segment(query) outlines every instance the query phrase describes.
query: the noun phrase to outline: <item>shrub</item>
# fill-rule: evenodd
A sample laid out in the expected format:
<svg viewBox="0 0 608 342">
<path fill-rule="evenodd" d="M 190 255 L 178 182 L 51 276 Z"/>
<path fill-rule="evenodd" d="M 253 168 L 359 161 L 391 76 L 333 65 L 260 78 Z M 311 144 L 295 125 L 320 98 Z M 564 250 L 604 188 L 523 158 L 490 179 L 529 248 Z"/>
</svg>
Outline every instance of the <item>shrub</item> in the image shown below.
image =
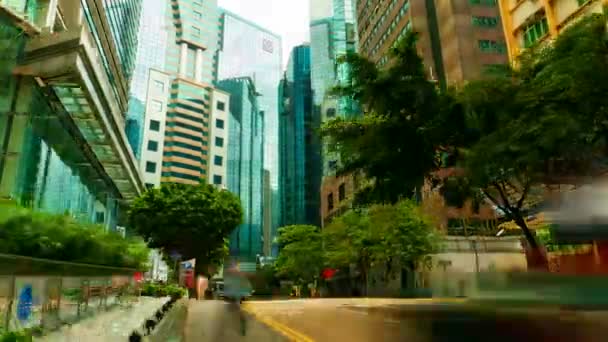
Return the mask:
<svg viewBox="0 0 608 342">
<path fill-rule="evenodd" d="M 164 297 L 169 296 L 172 298 L 179 299 L 187 294 L 187 290 L 176 284 L 158 284 L 150 282 L 147 282 L 143 285 L 141 294 L 144 296 L 159 297 Z"/>
<path fill-rule="evenodd" d="M 147 267 L 149 251 L 144 241 L 140 238 L 133 237 L 125 238 L 113 232 L 108 232 L 100 225 L 79 222 L 66 215 L 56 215 L 15 208 L 9 210 L 1 207 L 0 220 L 0 253 L 12 254 L 47 259 L 119 267 L 135 268 L 143 270 Z"/>
</svg>

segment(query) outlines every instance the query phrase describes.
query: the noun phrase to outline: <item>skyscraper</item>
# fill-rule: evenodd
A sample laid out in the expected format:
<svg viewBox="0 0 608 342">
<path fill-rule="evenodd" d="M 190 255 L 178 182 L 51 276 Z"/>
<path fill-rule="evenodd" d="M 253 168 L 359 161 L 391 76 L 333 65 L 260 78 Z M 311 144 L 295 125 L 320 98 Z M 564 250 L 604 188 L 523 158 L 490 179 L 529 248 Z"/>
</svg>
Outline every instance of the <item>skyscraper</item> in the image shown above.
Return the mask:
<svg viewBox="0 0 608 342">
<path fill-rule="evenodd" d="M 335 86 L 348 84 L 351 80 L 350 67 L 347 63 L 340 63 L 340 57 L 357 50 L 355 8 L 354 0 L 311 0 L 310 46 L 311 52 L 311 79 L 313 94 L 313 123 L 315 128 L 319 127 L 322 123 L 337 117 L 348 118 L 357 116 L 361 112 L 359 106 L 351 97 L 330 95 L 330 90 Z M 338 196 L 337 189 L 353 189 L 345 184 L 352 178 L 335 176 L 336 170 L 339 164 L 338 156 L 330 153 L 328 148 L 319 142 L 322 147 L 321 158 L 318 163 L 323 176 L 320 188 L 320 213 L 322 225 L 338 209 L 337 201 L 345 200 L 346 196 Z"/>
<path fill-rule="evenodd" d="M 320 164 L 320 146 L 316 137 L 312 106 L 310 46 L 306 44 L 295 47 L 291 52 L 287 69 L 279 91 L 281 100 L 280 107 L 280 137 L 279 141 L 280 151 L 280 177 L 282 225 L 303 224 L 311 224 L 318 225 L 320 221 L 319 210 L 319 193 L 321 173 Z"/>
<path fill-rule="evenodd" d="M 146 107 L 145 105 L 148 87 L 148 78 L 150 69 L 164 70 L 165 57 L 167 48 L 168 36 L 168 31 L 166 28 L 167 19 L 165 13 L 167 5 L 165 1 L 153 0 L 142 0 L 142 5 L 141 16 L 139 22 L 139 30 L 137 36 L 137 51 L 135 60 L 133 73 L 131 78 L 129 100 L 129 109 L 127 115 L 127 135 L 130 144 L 137 159 L 141 159 L 143 138 L 144 133 Z"/>
<path fill-rule="evenodd" d="M 263 211 L 264 199 L 264 168 L 263 164 L 264 150 L 264 113 L 259 109 L 258 102 L 259 94 L 256 89 L 253 80 L 248 77 L 243 77 L 223 80 L 218 83 L 218 87 L 230 95 L 230 100 L 227 166 L 227 188 L 241 199 L 244 214 L 243 223 L 233 233 L 230 240 L 230 251 L 232 256 L 239 257 L 240 261 L 251 262 L 256 262 L 256 255 L 263 255 L 263 237 L 264 215 Z"/>
<path fill-rule="evenodd" d="M 265 125 L 264 168 L 270 172 L 270 185 L 272 192 L 272 226 L 274 231 L 278 226 L 280 214 L 279 189 L 278 110 L 278 97 L 277 90 L 281 77 L 282 61 L 281 38 L 277 35 L 262 27 L 226 10 L 221 10 L 220 23 L 219 47 L 217 56 L 218 66 L 216 80 L 221 81 L 228 78 L 234 78 L 247 77 L 251 78 L 257 91 L 260 95 L 258 99 L 259 108 L 264 114 Z"/>
<path fill-rule="evenodd" d="M 224 166 L 220 150 L 213 154 L 210 142 L 221 136 L 221 129 L 212 114 L 219 115 L 226 110 L 221 108 L 226 105 L 227 99 L 222 92 L 216 92 L 213 83 L 215 68 L 214 56 L 216 51 L 218 31 L 217 22 L 218 11 L 216 1 L 184 0 L 163 1 L 163 7 L 152 6 L 149 19 L 151 23 L 147 31 L 141 30 L 147 36 L 141 40 L 154 44 L 155 37 L 165 44 L 158 52 L 153 49 L 141 51 L 140 58 L 149 71 L 135 74 L 140 79 L 146 79 L 146 102 L 141 167 L 147 186 L 157 186 L 163 182 L 176 182 L 190 184 L 198 184 L 204 180 L 210 183 L 216 183 L 226 173 L 220 170 Z M 138 92 L 140 97 L 143 92 L 140 88 Z M 153 20 L 154 15 L 162 19 Z M 228 122 L 224 122 L 224 127 L 228 126 Z"/>
<path fill-rule="evenodd" d="M 405 0 L 371 1 L 358 3 L 357 13 L 360 20 L 359 36 L 362 55 L 372 60 L 382 67 L 390 61 L 389 50 L 410 31 L 419 33 L 417 45 L 418 51 L 422 57 L 429 77 L 438 81 L 442 87 L 452 84 L 461 84 L 465 81 L 481 77 L 489 66 L 507 63 L 506 50 L 498 6 L 495 0 L 481 1 L 459 0 Z M 370 11 L 370 6 L 375 11 Z"/>
<path fill-rule="evenodd" d="M 47 2 L 23 1 L 0 2 L 1 13 L 8 9 L 13 15 L 0 17 L 2 41 L 6 43 L 0 70 L 0 128 L 3 153 L 0 157 L 0 197 L 13 200 L 22 205 L 38 210 L 56 213 L 68 212 L 79 220 L 100 223 L 113 230 L 116 226 L 118 217 L 125 204 L 140 194 L 143 189 L 143 183 L 124 131 L 130 76 L 132 71 L 141 1 L 80 1 L 60 0 Z"/>
</svg>

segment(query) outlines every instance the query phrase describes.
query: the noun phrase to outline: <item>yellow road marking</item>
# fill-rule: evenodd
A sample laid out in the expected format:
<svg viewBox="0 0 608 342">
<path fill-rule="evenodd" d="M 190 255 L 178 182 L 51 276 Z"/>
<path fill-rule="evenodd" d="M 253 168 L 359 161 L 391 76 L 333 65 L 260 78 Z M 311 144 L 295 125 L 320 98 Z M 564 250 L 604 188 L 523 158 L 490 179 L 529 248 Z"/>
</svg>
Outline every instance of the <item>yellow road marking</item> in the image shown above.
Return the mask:
<svg viewBox="0 0 608 342">
<path fill-rule="evenodd" d="M 296 342 L 315 342 L 315 340 L 287 326 L 286 325 L 266 316 L 262 316 L 262 315 L 251 308 L 247 305 L 243 305 L 243 310 L 252 315 L 259 321 L 270 327 L 272 329 L 280 333 L 291 341 Z"/>
</svg>

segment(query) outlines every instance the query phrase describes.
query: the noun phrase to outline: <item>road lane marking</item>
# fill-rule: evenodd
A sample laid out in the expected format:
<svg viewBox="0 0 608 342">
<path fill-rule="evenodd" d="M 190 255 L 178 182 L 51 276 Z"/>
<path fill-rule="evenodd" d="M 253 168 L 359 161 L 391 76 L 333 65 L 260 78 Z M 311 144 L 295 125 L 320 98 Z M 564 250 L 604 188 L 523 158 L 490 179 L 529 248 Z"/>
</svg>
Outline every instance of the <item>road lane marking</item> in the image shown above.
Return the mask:
<svg viewBox="0 0 608 342">
<path fill-rule="evenodd" d="M 286 325 L 266 316 L 262 316 L 262 315 L 251 308 L 247 306 L 243 306 L 243 310 L 253 316 L 259 321 L 266 325 L 272 329 L 278 332 L 287 338 L 291 341 L 296 342 L 315 342 L 315 340 L 291 328 Z"/>
</svg>

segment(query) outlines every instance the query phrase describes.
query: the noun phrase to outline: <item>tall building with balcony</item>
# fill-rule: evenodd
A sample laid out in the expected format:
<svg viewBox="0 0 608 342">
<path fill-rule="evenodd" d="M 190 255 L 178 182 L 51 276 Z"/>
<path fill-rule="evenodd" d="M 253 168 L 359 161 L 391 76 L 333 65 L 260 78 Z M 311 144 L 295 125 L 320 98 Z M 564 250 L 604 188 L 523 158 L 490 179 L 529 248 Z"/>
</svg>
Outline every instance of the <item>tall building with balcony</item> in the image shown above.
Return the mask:
<svg viewBox="0 0 608 342">
<path fill-rule="evenodd" d="M 280 36 L 248 20 L 228 11 L 221 9 L 219 17 L 219 43 L 217 57 L 217 68 L 216 81 L 232 78 L 248 77 L 252 80 L 259 95 L 258 102 L 259 108 L 263 113 L 265 125 L 264 166 L 270 173 L 270 181 L 272 209 L 271 225 L 272 231 L 276 232 L 280 217 L 279 178 L 279 153 L 278 138 L 279 132 L 278 97 L 277 90 L 282 74 L 282 45 Z"/>
<path fill-rule="evenodd" d="M 499 10 L 496 0 L 367 0 L 358 2 L 357 14 L 359 26 L 358 31 L 361 53 L 381 67 L 390 62 L 390 51 L 410 30 L 419 33 L 417 49 L 423 59 L 429 78 L 438 81 L 442 87 L 454 84 L 461 84 L 465 81 L 482 77 L 489 67 L 507 63 L 507 57 Z"/>
<path fill-rule="evenodd" d="M 280 155 L 280 178 L 282 225 L 305 224 L 319 225 L 319 191 L 321 178 L 320 161 L 320 147 L 315 136 L 312 106 L 311 70 L 310 53 L 310 45 L 306 44 L 295 47 L 291 52 L 285 75 L 280 86 L 280 118 L 279 123 L 280 133 L 279 137 Z"/>
<path fill-rule="evenodd" d="M 351 67 L 345 63 L 340 63 L 340 58 L 351 52 L 357 52 L 357 26 L 355 16 L 355 0 L 311 0 L 310 44 L 311 56 L 311 80 L 313 104 L 311 121 L 314 129 L 319 127 L 322 123 L 337 117 L 347 118 L 359 116 L 361 111 L 357 103 L 351 97 L 331 95 L 330 90 L 336 86 L 348 84 L 351 80 Z M 336 171 L 339 164 L 338 156 L 333 154 L 318 137 L 313 135 L 311 144 L 320 146 L 322 156 L 316 160 L 311 160 L 322 173 L 322 179 L 319 187 L 320 193 L 318 213 L 322 226 L 326 223 L 340 206 L 337 201 L 338 197 L 335 193 L 336 205 L 329 209 L 328 199 L 334 197 L 333 189 L 352 179 L 352 177 L 336 177 Z"/>
<path fill-rule="evenodd" d="M 213 85 L 216 64 L 214 58 L 217 47 L 218 26 L 217 22 L 218 10 L 216 1 L 185 0 L 163 1 L 163 7 L 151 7 L 150 14 L 143 22 L 151 21 L 141 29 L 142 41 L 150 44 L 148 49 L 140 50 L 141 68 L 136 69 L 135 77 L 147 86 L 144 91 L 136 86 L 134 96 L 145 96 L 145 116 L 140 167 L 148 187 L 155 187 L 166 181 L 189 184 L 198 184 L 202 181 L 224 185 L 223 161 L 220 166 L 217 158 L 224 158 L 221 145 L 212 152 L 215 141 L 223 135 L 215 115 L 225 118 L 228 100 L 223 92 L 217 91 Z M 161 47 L 153 52 L 155 38 L 161 43 Z M 158 16 L 161 20 L 155 20 L 152 16 Z M 223 121 L 226 128 L 228 123 Z"/>
<path fill-rule="evenodd" d="M 537 43 L 555 38 L 563 29 L 580 17 L 594 13 L 603 13 L 608 1 L 604 0 L 563 0 L 541 1 L 524 0 L 520 1 L 506 0 L 498 0 L 500 7 L 509 58 L 514 61 L 522 50 Z"/>
<path fill-rule="evenodd" d="M 136 31 L 142 2 L 134 0 L 121 2 L 118 11 L 117 2 L 65 0 L 49 1 L 1 0 L 0 5 L 0 32 L 2 36 L 0 78 L 3 86 L 0 92 L 0 150 L 0 197 L 37 210 L 55 213 L 68 213 L 80 220 L 102 224 L 111 229 L 115 229 L 125 205 L 143 191 L 143 183 L 125 133 L 125 116 L 135 47 L 133 38 Z M 121 10 L 130 13 L 128 19 L 122 17 Z"/>
<path fill-rule="evenodd" d="M 230 95 L 227 158 L 227 189 L 241 198 L 243 213 L 243 223 L 232 234 L 230 241 L 230 250 L 231 256 L 236 257 L 242 262 L 255 263 L 257 255 L 263 255 L 264 249 L 264 180 L 265 176 L 264 163 L 265 124 L 264 111 L 260 110 L 258 100 L 261 95 L 256 89 L 253 79 L 246 77 L 241 77 L 218 81 L 218 88 Z"/>
</svg>

